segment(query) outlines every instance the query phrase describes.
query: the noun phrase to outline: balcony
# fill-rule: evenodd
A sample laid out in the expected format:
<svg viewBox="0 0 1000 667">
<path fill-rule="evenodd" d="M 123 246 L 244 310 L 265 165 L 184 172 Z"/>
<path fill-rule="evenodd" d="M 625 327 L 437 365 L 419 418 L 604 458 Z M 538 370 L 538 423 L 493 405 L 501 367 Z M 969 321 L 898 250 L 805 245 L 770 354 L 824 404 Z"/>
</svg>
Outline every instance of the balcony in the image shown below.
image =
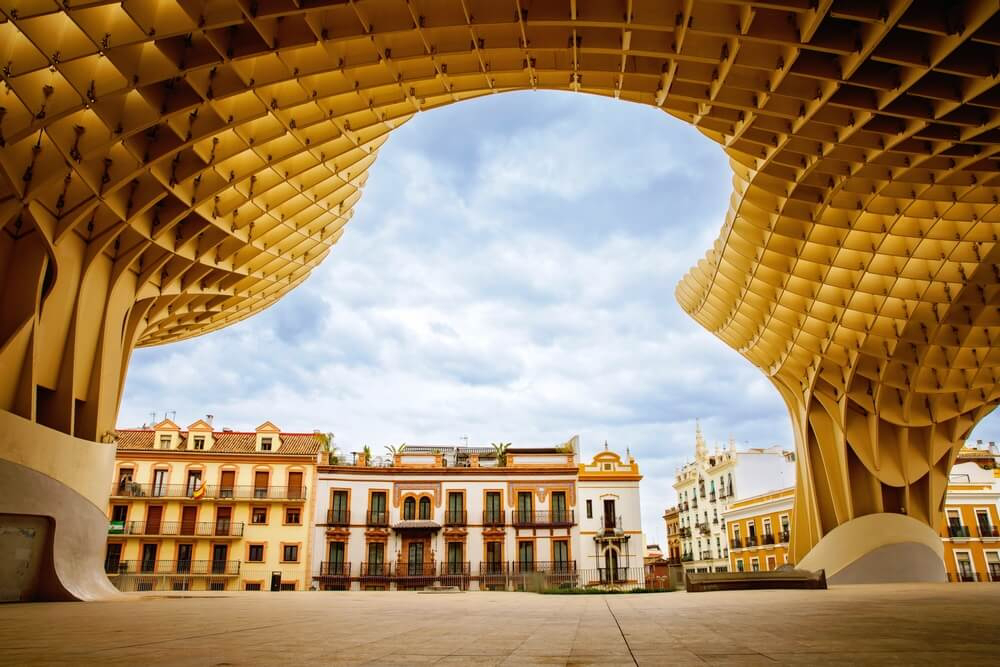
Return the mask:
<svg viewBox="0 0 1000 667">
<path fill-rule="evenodd" d="M 698 506 L 697 501 L 693 499 L 690 505 L 690 509 L 695 510 L 697 510 Z"/>
<path fill-rule="evenodd" d="M 715 491 L 711 491 L 709 494 L 709 498 L 710 502 L 716 502 L 717 498 L 716 493 Z"/>
<path fill-rule="evenodd" d="M 388 527 L 388 512 L 384 511 L 368 511 L 366 514 L 366 526 L 373 527 Z"/>
<path fill-rule="evenodd" d="M 483 512 L 482 523 L 484 527 L 503 527 L 505 524 L 505 514 L 503 510 L 487 510 Z"/>
<path fill-rule="evenodd" d="M 142 574 L 200 576 L 239 575 L 241 561 L 200 560 L 155 561 L 137 560 L 121 560 L 117 561 L 105 561 L 105 572 L 110 575 L 125 575 Z"/>
<path fill-rule="evenodd" d="M 1000 527 L 993 525 L 988 525 L 980 524 L 977 526 L 980 537 L 989 539 L 990 538 L 1000 538 Z"/>
<path fill-rule="evenodd" d="M 449 510 L 445 512 L 444 523 L 445 526 L 467 526 L 467 512 L 464 510 Z"/>
<path fill-rule="evenodd" d="M 318 577 L 346 578 L 350 578 L 351 567 L 351 563 L 347 562 L 338 562 L 321 562 Z"/>
<path fill-rule="evenodd" d="M 341 509 L 331 509 L 327 510 L 326 519 L 326 525 L 331 526 L 350 526 L 350 511 Z"/>
<path fill-rule="evenodd" d="M 710 551 L 702 551 L 701 554 L 701 560 L 712 560 L 712 552 Z"/>
<path fill-rule="evenodd" d="M 529 511 L 515 510 L 513 513 L 513 525 L 516 527 L 544 527 L 571 526 L 575 524 L 575 512 L 571 510 L 543 511 Z"/>
<path fill-rule="evenodd" d="M 968 539 L 970 536 L 970 532 L 968 526 L 957 524 L 948 524 L 948 531 L 949 537 L 959 539 Z"/>
<path fill-rule="evenodd" d="M 786 544 L 789 542 L 790 536 L 790 532 L 787 530 L 783 530 L 778 533 L 779 543 Z"/>
<path fill-rule="evenodd" d="M 622 516 L 605 515 L 600 518 L 600 527 L 598 530 L 598 537 L 619 537 L 624 535 L 624 528 Z"/>
<path fill-rule="evenodd" d="M 691 531 L 690 527 L 679 527 L 679 533 L 680 537 L 685 538 L 691 538 Z"/>
<path fill-rule="evenodd" d="M 733 549 L 738 549 L 742 548 L 743 544 L 741 539 L 737 537 L 738 538 L 733 538 L 730 542 L 732 550 Z"/>
<path fill-rule="evenodd" d="M 758 537 L 754 535 L 750 535 L 746 537 L 745 543 L 745 547 L 754 547 L 758 546 Z"/>
<path fill-rule="evenodd" d="M 134 521 L 130 522 L 110 522 L 109 535 L 157 536 L 223 537 L 243 537 L 244 523 L 224 521 L 212 522 L 159 522 Z"/>
<path fill-rule="evenodd" d="M 687 501 L 683 501 L 685 502 L 680 503 L 680 510 L 685 511 L 689 510 L 689 504 Z"/>
<path fill-rule="evenodd" d="M 769 533 L 765 533 L 761 538 L 761 545 L 775 545 L 775 538 L 773 534 Z"/>
<path fill-rule="evenodd" d="M 219 500 L 259 500 L 302 501 L 306 499 L 307 488 L 303 486 L 228 486 L 208 485 L 204 487 L 204 493 L 198 496 L 198 492 L 202 487 L 191 484 L 165 484 L 128 482 L 112 486 L 111 496 L 116 498 L 127 497 L 160 498 L 193 498 Z"/>
<path fill-rule="evenodd" d="M 511 572 L 515 574 L 536 573 L 546 573 L 567 574 L 576 572 L 576 560 L 568 561 L 515 561 L 511 563 Z"/>
<path fill-rule="evenodd" d="M 682 562 L 690 562 L 694 560 L 694 558 L 693 554 L 689 553 L 684 553 L 681 558 Z"/>
<path fill-rule="evenodd" d="M 711 527 L 707 524 L 703 523 L 698 525 L 698 527 L 702 535 L 711 535 Z"/>
<path fill-rule="evenodd" d="M 387 579 L 392 576 L 392 572 L 393 568 L 391 563 L 373 562 L 362 562 L 360 570 L 360 577 L 363 579 Z"/>
</svg>

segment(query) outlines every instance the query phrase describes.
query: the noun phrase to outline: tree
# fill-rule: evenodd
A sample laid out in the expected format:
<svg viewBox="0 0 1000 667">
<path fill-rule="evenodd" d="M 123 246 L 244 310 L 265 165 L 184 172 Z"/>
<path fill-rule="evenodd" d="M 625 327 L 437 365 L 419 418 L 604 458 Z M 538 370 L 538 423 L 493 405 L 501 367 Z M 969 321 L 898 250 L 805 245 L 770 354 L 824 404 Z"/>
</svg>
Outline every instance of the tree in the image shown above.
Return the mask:
<svg viewBox="0 0 1000 667">
<path fill-rule="evenodd" d="M 507 460 L 507 450 L 511 444 L 510 442 L 506 443 L 491 443 L 492 446 L 497 459 L 497 463 L 499 467 L 505 467 Z"/>
<path fill-rule="evenodd" d="M 370 445 L 364 445 L 362 452 L 363 452 L 364 461 L 363 465 L 367 466 L 370 462 L 372 457 Z"/>
<path fill-rule="evenodd" d="M 340 461 L 340 457 L 337 449 L 333 446 L 334 436 L 333 432 L 322 433 L 318 432 L 313 435 L 321 447 L 321 450 L 325 455 L 328 465 L 339 465 Z"/>
</svg>

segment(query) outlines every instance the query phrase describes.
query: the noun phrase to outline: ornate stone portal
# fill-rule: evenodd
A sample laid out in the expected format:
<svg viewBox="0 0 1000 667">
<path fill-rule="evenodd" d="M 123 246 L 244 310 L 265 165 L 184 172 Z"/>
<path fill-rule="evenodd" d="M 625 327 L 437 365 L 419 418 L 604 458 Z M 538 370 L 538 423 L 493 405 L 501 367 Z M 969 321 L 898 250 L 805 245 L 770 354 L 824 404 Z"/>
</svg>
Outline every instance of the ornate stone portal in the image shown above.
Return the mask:
<svg viewBox="0 0 1000 667">
<path fill-rule="evenodd" d="M 798 560 L 833 529 L 865 514 L 904 512 L 926 525 L 936 522 L 956 447 L 998 402 L 1000 175 L 1000 21 L 996 2 L 653 0 L 164 0 L 100 2 L 0 1 L 0 302 L 0 416 L 36 426 L 33 447 L 44 451 L 59 433 L 97 442 L 112 430 L 131 349 L 206 333 L 246 318 L 297 286 L 340 238 L 380 144 L 414 113 L 487 93 L 540 88 L 588 92 L 655 106 L 695 126 L 732 158 L 734 191 L 720 239 L 677 288 L 678 301 L 695 319 L 766 372 L 789 405 L 800 455 L 793 552 Z M 6 489 L 0 492 L 0 512 L 33 513 Z M 25 465 L 24 453 L 5 444 L 0 458 Z M 75 473 L 51 476 L 79 492 Z M 108 475 L 96 459 L 88 464 L 95 478 Z"/>
</svg>

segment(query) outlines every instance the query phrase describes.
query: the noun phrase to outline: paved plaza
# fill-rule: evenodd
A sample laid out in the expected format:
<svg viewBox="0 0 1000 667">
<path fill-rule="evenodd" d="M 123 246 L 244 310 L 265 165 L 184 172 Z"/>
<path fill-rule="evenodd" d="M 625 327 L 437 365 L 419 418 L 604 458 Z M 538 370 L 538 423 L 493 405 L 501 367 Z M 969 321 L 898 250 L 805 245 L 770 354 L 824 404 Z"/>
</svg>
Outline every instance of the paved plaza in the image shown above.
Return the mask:
<svg viewBox="0 0 1000 667">
<path fill-rule="evenodd" d="M 0 605 L 0 661 L 4 664 L 202 665 L 337 664 L 407 665 L 430 664 L 474 665 L 851 664 L 996 664 L 1000 659 L 1000 585 L 993 584 L 848 586 L 822 591 L 746 591 L 696 594 L 676 593 L 637 595 L 551 596 L 526 593 L 475 593 L 444 594 L 349 592 L 191 594 L 187 596 L 136 594 L 117 602 Z"/>
</svg>

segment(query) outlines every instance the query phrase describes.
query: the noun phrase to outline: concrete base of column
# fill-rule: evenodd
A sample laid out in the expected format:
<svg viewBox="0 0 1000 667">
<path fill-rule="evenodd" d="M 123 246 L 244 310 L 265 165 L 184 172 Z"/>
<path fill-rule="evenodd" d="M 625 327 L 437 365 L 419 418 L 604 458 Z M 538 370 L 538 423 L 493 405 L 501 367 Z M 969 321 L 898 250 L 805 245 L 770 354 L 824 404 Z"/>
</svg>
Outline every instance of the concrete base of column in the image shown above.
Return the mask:
<svg viewBox="0 0 1000 667">
<path fill-rule="evenodd" d="M 105 576 L 103 564 L 108 526 L 106 506 L 114 468 L 114 445 L 81 440 L 0 410 L 0 601 L 48 601 L 109 599 L 120 595 Z"/>
<path fill-rule="evenodd" d="M 921 582 L 943 582 L 947 580 L 943 559 L 943 546 L 939 535 L 926 524 L 905 515 L 889 513 L 880 513 L 860 517 L 839 526 L 828 534 L 797 564 L 796 568 L 814 571 L 824 569 L 830 585 L 845 584 Z"/>
</svg>

